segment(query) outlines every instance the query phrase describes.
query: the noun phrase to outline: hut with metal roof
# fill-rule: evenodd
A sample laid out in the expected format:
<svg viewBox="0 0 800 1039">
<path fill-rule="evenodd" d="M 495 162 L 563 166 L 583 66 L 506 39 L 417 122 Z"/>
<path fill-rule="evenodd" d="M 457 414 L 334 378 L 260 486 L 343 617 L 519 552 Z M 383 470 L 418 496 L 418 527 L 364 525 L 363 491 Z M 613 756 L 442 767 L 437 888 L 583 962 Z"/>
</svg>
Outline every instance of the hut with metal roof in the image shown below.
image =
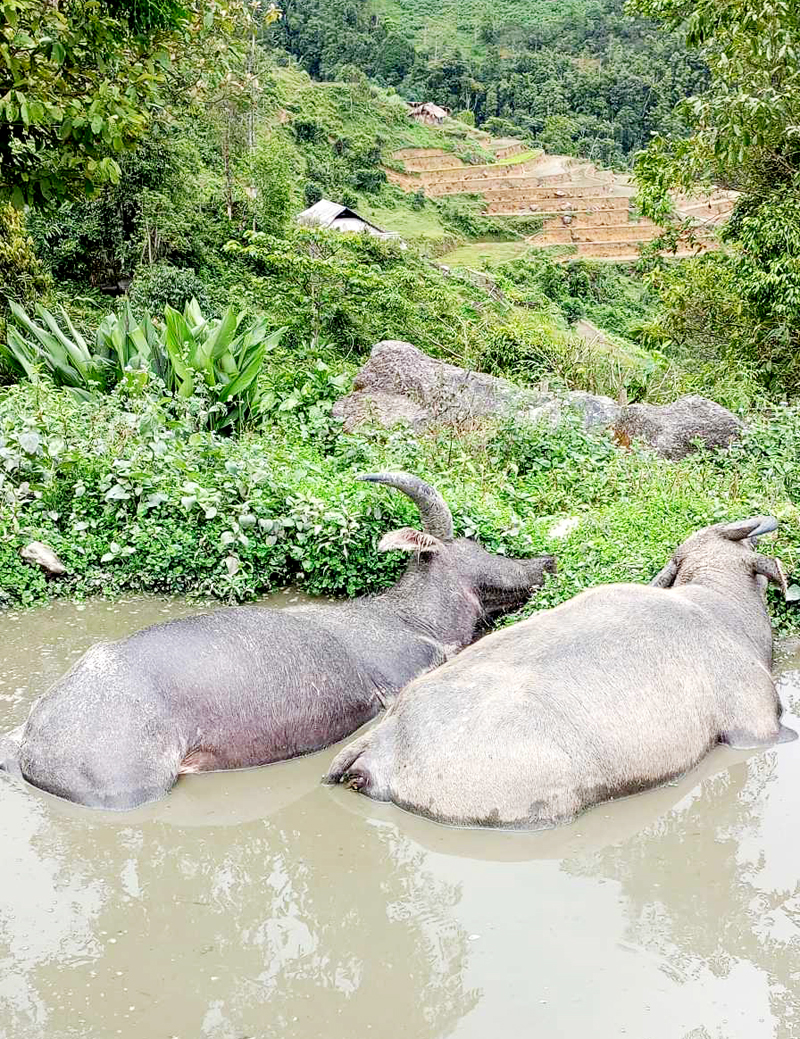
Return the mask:
<svg viewBox="0 0 800 1039">
<path fill-rule="evenodd" d="M 427 125 L 441 126 L 446 118 L 450 115 L 450 110 L 437 105 L 432 102 L 409 102 L 409 115 L 416 120 L 422 122 Z"/>
<path fill-rule="evenodd" d="M 344 232 L 364 232 L 385 239 L 398 239 L 400 235 L 396 232 L 383 230 L 361 216 L 353 209 L 326 199 L 322 199 L 299 214 L 296 219 L 299 224 L 306 226 L 336 229 Z"/>
</svg>

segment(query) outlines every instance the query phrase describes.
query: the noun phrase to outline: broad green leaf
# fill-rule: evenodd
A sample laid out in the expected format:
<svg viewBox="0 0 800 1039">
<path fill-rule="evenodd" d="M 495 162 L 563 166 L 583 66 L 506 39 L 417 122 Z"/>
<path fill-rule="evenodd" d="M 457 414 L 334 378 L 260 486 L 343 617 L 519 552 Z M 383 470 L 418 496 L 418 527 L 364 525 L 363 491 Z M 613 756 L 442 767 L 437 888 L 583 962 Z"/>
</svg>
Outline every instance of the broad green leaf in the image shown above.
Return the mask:
<svg viewBox="0 0 800 1039">
<path fill-rule="evenodd" d="M 38 304 L 36 310 L 38 316 L 42 319 L 63 348 L 65 356 L 69 358 L 84 380 L 88 380 L 88 374 L 92 366 L 92 358 L 84 340 L 75 331 L 61 307 L 61 312 L 71 330 L 78 338 L 71 339 L 63 333 L 54 316 L 47 310 Z"/>
<path fill-rule="evenodd" d="M 29 380 L 35 384 L 40 380 L 35 364 L 35 354 L 28 344 L 14 327 L 9 327 L 7 331 L 7 344 L 5 348 L 0 343 L 0 356 L 6 353 L 11 362 L 22 368 Z"/>
<path fill-rule="evenodd" d="M 190 360 L 193 367 L 203 373 L 207 385 L 213 387 L 217 381 L 214 373 L 213 356 L 214 349 L 225 351 L 235 331 L 237 319 L 230 306 L 225 312 L 221 320 L 211 326 L 203 326 L 197 336 L 198 343 L 194 354 Z"/>
<path fill-rule="evenodd" d="M 257 350 L 255 355 L 245 369 L 235 378 L 220 390 L 219 399 L 223 402 L 237 396 L 250 386 L 258 374 L 263 364 L 266 350 L 263 344 Z"/>
<path fill-rule="evenodd" d="M 206 324 L 206 320 L 203 316 L 196 298 L 192 297 L 186 304 L 184 308 L 184 318 L 192 327 L 200 327 Z"/>
<path fill-rule="evenodd" d="M 165 308 L 166 331 L 165 346 L 171 362 L 180 383 L 177 391 L 181 397 L 188 398 L 194 393 L 194 379 L 190 368 L 184 360 L 184 350 L 191 359 L 196 343 L 182 315 L 168 305 Z"/>
<path fill-rule="evenodd" d="M 35 339 L 28 341 L 34 352 L 55 375 L 67 385 L 79 385 L 81 381 L 86 382 L 84 374 L 72 364 L 68 353 L 57 338 L 43 329 L 33 321 L 21 307 L 13 301 L 9 301 L 10 308 L 15 319 L 27 329 Z"/>
</svg>

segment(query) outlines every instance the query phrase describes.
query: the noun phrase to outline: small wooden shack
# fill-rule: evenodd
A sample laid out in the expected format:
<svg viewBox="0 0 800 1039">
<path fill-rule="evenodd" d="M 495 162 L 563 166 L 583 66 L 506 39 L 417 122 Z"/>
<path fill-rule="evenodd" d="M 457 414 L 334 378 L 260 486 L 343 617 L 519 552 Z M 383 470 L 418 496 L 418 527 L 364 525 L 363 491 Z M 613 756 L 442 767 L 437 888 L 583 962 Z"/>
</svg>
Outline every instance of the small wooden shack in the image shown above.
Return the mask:
<svg viewBox="0 0 800 1039">
<path fill-rule="evenodd" d="M 326 199 L 322 199 L 299 214 L 296 219 L 300 225 L 334 229 L 344 232 L 364 232 L 380 238 L 398 240 L 400 236 L 397 232 L 383 230 L 361 216 L 355 211 L 345 206 Z"/>
<path fill-rule="evenodd" d="M 450 115 L 450 110 L 437 105 L 431 102 L 411 102 L 409 105 L 409 113 L 410 117 L 427 125 L 440 126 L 443 124 L 445 118 Z"/>
</svg>

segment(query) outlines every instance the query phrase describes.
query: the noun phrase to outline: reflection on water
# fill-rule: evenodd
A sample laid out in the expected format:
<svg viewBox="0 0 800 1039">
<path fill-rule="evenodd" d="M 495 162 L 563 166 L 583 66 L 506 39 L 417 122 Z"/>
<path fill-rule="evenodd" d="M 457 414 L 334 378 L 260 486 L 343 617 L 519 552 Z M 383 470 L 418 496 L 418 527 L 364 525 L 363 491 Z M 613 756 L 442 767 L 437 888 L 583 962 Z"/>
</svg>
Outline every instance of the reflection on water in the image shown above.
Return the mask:
<svg viewBox="0 0 800 1039">
<path fill-rule="evenodd" d="M 793 824 L 800 786 L 800 742 L 754 755 L 718 748 L 691 776 L 663 789 L 598 808 L 568 827 L 538 835 L 449 830 L 317 782 L 334 751 L 260 770 L 183 778 L 169 799 L 129 814 L 96 813 L 58 801 L 0 774 L 0 1039 L 195 1039 L 316 1039 L 520 1036 L 661 1039 L 793 1039 L 800 1035 L 800 842 Z M 183 603 L 139 600 L 126 603 L 61 604 L 25 614 L 0 614 L 0 729 L 20 723 L 31 700 L 91 643 L 191 610 Z M 800 709 L 800 649 L 783 660 L 782 695 L 789 712 Z"/>
</svg>

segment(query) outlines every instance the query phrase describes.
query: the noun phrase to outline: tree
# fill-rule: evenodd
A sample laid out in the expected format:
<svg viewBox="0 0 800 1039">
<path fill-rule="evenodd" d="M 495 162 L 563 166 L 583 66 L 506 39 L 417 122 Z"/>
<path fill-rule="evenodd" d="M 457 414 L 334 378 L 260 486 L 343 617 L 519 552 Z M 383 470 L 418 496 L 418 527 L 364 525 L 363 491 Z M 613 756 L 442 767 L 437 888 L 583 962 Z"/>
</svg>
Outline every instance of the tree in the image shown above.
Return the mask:
<svg viewBox="0 0 800 1039">
<path fill-rule="evenodd" d="M 687 140 L 669 136 L 656 138 L 640 165 L 642 187 L 651 210 L 664 205 L 669 188 L 691 189 L 700 180 L 741 191 L 770 186 L 776 176 L 783 184 L 794 181 L 800 171 L 800 8 L 794 0 L 630 0 L 631 10 L 663 20 L 670 29 L 683 27 L 688 45 L 698 48 L 712 75 L 708 91 L 688 98 L 679 106 L 693 131 Z"/>
<path fill-rule="evenodd" d="M 390 84 L 399 84 L 413 64 L 415 55 L 413 46 L 400 35 L 392 31 L 386 37 L 377 56 L 376 72 Z"/>
<path fill-rule="evenodd" d="M 183 97 L 203 88 L 204 78 L 220 66 L 223 56 L 236 47 L 241 28 L 251 18 L 246 0 L 125 0 L 86 4 L 76 0 L 47 3 L 37 0 L 4 0 L 0 8 L 0 198 L 10 199 L 15 206 L 48 206 L 70 195 L 89 194 L 102 185 L 120 180 L 119 156 L 135 149 L 149 131 L 150 123 L 168 108 L 171 90 L 179 83 Z"/>
<path fill-rule="evenodd" d="M 293 185 L 297 182 L 298 172 L 297 154 L 281 133 L 273 133 L 270 137 L 260 142 L 257 146 L 251 161 L 254 196 L 254 229 L 277 234 L 286 227 L 294 198 Z"/>
<path fill-rule="evenodd" d="M 765 381 L 777 390 L 800 386 L 800 75 L 800 7 L 792 0 L 631 0 L 631 9 L 662 19 L 670 28 L 683 26 L 688 44 L 697 47 L 712 72 L 708 91 L 687 99 L 680 107 L 692 130 L 688 137 L 658 136 L 637 161 L 636 174 L 640 189 L 640 204 L 645 214 L 666 224 L 672 216 L 671 191 L 695 190 L 698 183 L 714 184 L 741 192 L 732 217 L 721 235 L 730 248 L 718 263 L 727 268 L 726 276 L 677 287 L 677 297 L 718 291 L 726 284 L 732 302 L 747 327 L 745 351 Z M 692 281 L 694 267 L 682 276 Z"/>
<path fill-rule="evenodd" d="M 663 336 L 679 340 L 689 332 L 701 343 L 707 336 L 700 328 L 705 321 L 721 330 L 719 351 L 723 356 L 744 358 L 775 393 L 798 390 L 800 378 L 800 9 L 788 0 L 633 0 L 635 9 L 664 20 L 670 26 L 684 25 L 688 43 L 698 48 L 713 73 L 709 90 L 680 106 L 691 126 L 690 137 L 662 136 L 655 139 L 636 162 L 642 212 L 667 225 L 673 218 L 670 191 L 696 190 L 697 184 L 715 184 L 741 192 L 733 214 L 721 234 L 727 251 L 660 276 Z M 671 233 L 676 242 L 685 231 L 685 225 L 677 224 Z"/>
</svg>

